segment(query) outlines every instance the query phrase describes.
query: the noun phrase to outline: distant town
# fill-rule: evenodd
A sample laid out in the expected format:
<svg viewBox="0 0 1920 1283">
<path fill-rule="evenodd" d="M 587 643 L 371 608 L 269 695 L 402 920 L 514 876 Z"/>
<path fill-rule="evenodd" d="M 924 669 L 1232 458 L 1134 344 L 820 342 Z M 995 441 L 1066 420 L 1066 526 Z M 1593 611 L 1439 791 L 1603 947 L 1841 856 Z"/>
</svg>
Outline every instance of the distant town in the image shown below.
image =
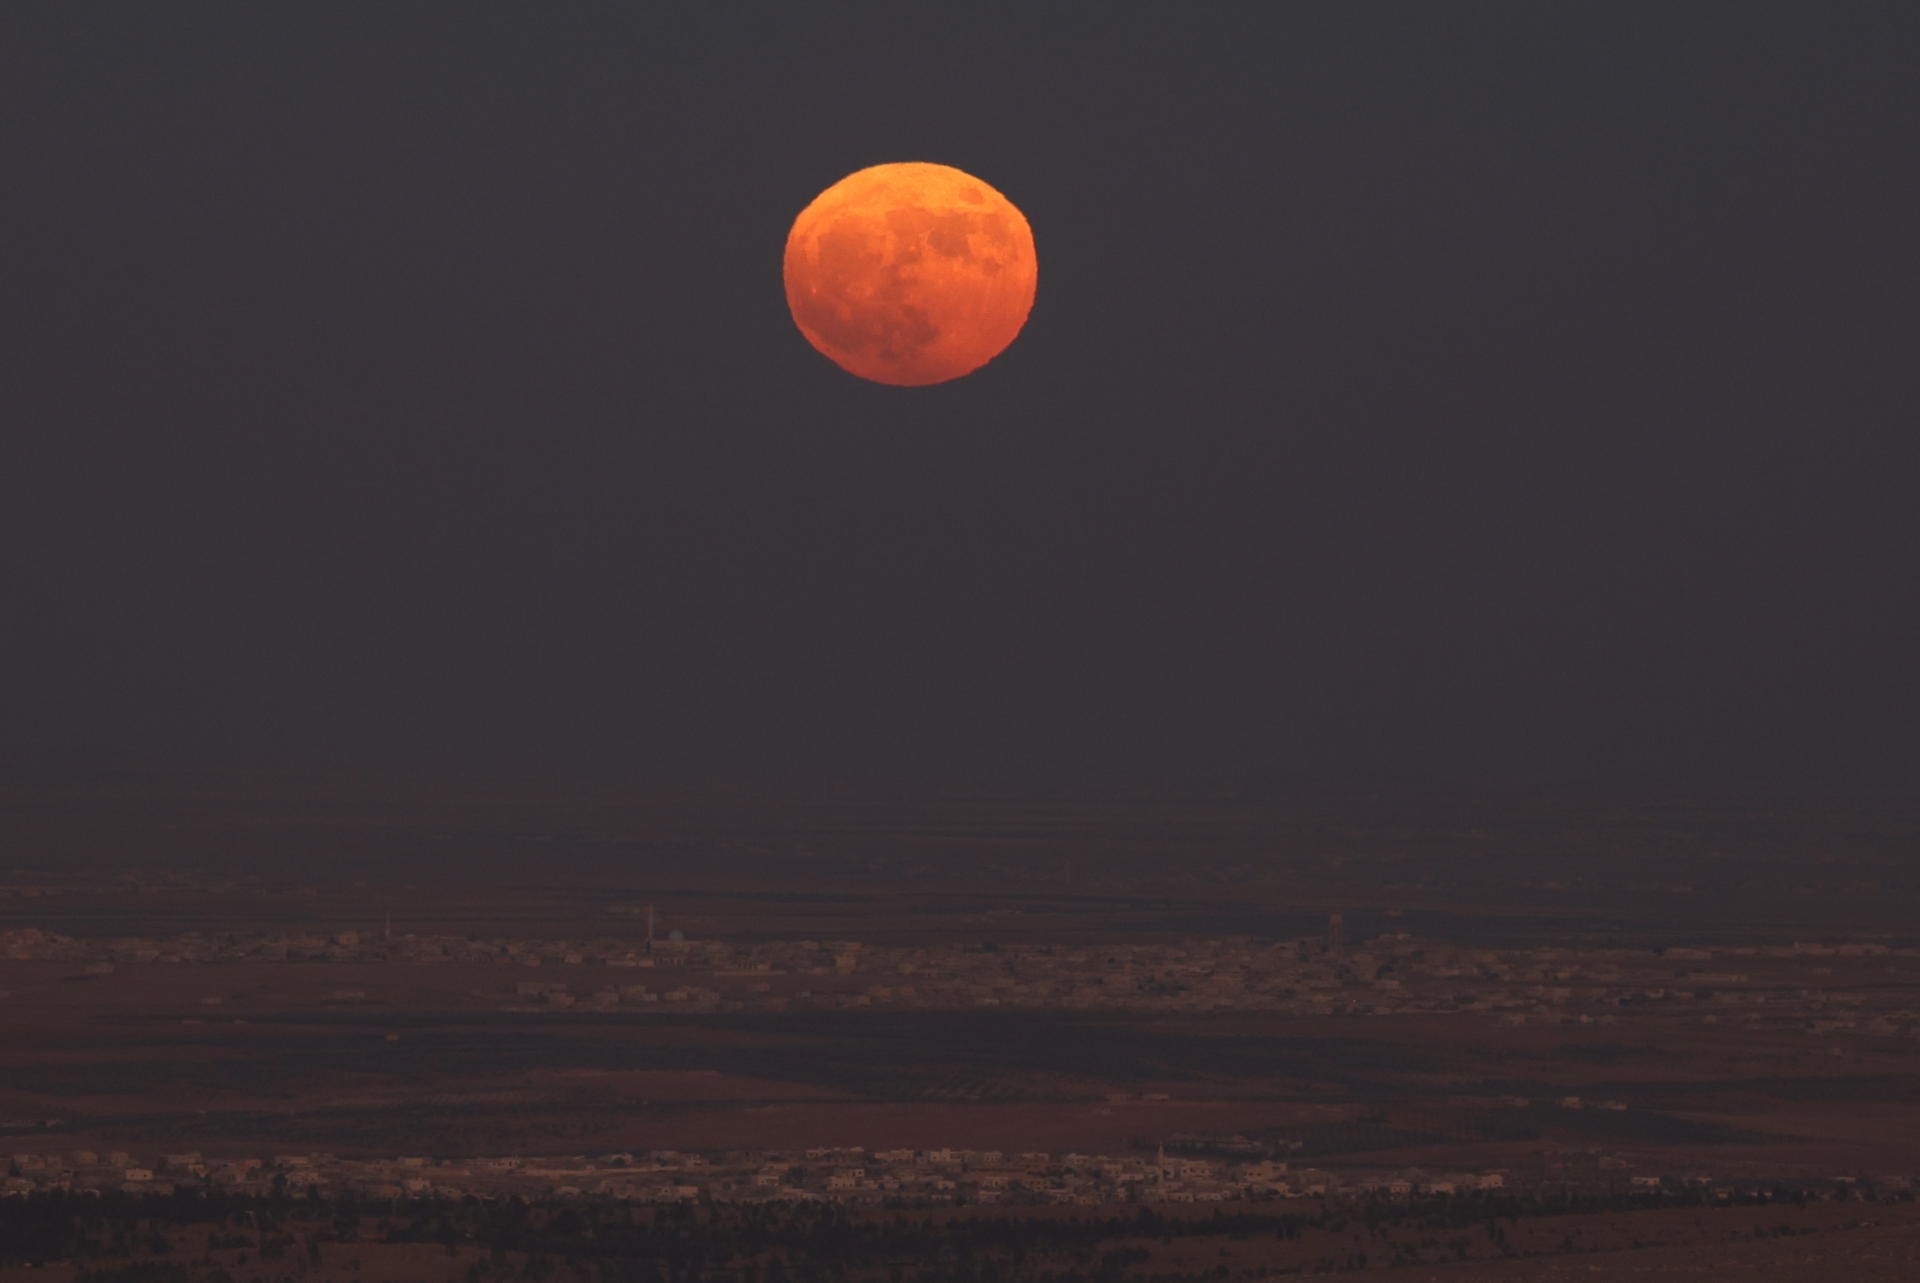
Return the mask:
<svg viewBox="0 0 1920 1283">
<path fill-rule="evenodd" d="M 1188 1150 L 1242 1151 L 1237 1157 L 1187 1154 L 1111 1155 L 954 1149 L 815 1148 L 799 1151 L 617 1153 L 593 1156 L 435 1158 L 414 1156 L 374 1159 L 315 1154 L 226 1159 L 193 1152 L 147 1155 L 85 1151 L 13 1154 L 0 1194 L 17 1198 L 50 1191 L 164 1196 L 182 1191 L 221 1192 L 250 1197 L 293 1195 L 387 1199 L 601 1198 L 653 1203 L 1020 1204 L 1173 1204 L 1302 1198 L 1449 1197 L 1492 1191 L 1602 1196 L 1699 1194 L 1727 1200 L 1775 1189 L 1778 1180 L 1726 1180 L 1701 1171 L 1633 1171 L 1627 1158 L 1577 1154 L 1521 1179 L 1511 1172 L 1433 1172 L 1416 1169 L 1317 1169 L 1257 1155 L 1260 1146 L 1241 1137 L 1190 1137 L 1183 1144 Z M 1910 1192 L 1917 1186 L 1913 1174 L 1881 1174 L 1868 1182 L 1880 1193 Z M 1828 1194 L 1845 1195 L 1862 1183 L 1856 1175 L 1838 1174 L 1812 1185 Z"/>
<path fill-rule="evenodd" d="M 471 994 L 510 1010 L 744 1012 L 881 1008 L 1280 1014 L 1284 1015 L 1470 1013 L 1516 1026 L 1534 1022 L 1606 1025 L 1629 1013 L 1819 1035 L 1842 1031 L 1888 1038 L 1920 1038 L 1920 949 L 1854 940 L 1633 949 L 1596 947 L 1468 948 L 1394 932 L 1348 947 L 1337 919 L 1323 938 L 1282 941 L 1227 937 L 1151 943 L 881 946 L 848 940 L 789 940 L 743 944 L 678 938 L 553 940 L 488 939 L 348 929 L 327 933 L 191 933 L 165 938 L 79 939 L 32 927 L 0 931 L 0 959 L 74 963 L 84 976 L 105 977 L 124 967 L 173 964 L 296 963 L 504 964 L 516 977 Z M 346 1007 L 367 1000 L 366 992 L 344 985 L 325 994 L 326 1002 Z M 567 968 L 567 979 L 527 978 L 525 969 Z M 197 1000 L 216 1011 L 228 997 L 216 988 Z M 603 979 L 581 981 L 579 967 L 601 972 Z"/>
</svg>

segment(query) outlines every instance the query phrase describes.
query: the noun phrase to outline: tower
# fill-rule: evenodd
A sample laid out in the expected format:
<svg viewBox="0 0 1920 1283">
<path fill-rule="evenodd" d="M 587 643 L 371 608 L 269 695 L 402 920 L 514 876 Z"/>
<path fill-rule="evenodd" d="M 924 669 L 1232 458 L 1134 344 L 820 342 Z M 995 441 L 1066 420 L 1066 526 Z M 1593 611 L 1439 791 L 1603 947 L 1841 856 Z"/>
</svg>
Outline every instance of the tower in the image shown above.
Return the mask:
<svg viewBox="0 0 1920 1283">
<path fill-rule="evenodd" d="M 653 952 L 655 932 L 655 907 L 648 903 L 645 907 L 645 951 L 649 953 Z"/>
<path fill-rule="evenodd" d="M 1336 960 L 1344 957 L 1345 940 L 1343 915 L 1339 912 L 1333 912 L 1329 914 L 1327 933 L 1327 953 Z"/>
</svg>

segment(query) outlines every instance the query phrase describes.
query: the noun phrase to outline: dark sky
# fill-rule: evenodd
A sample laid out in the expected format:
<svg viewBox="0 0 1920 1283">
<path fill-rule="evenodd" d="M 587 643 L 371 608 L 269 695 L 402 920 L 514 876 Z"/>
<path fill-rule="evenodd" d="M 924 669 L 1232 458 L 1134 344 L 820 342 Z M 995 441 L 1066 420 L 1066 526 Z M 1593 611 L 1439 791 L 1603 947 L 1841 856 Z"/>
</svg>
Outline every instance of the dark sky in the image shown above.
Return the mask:
<svg viewBox="0 0 1920 1283">
<path fill-rule="evenodd" d="M 1357 787 L 1388 779 L 1492 787 L 1882 787 L 1920 777 L 1920 520 L 1910 442 L 1920 417 L 1920 7 L 1909 4 L 1440 4 L 971 6 L 14 4 L 0 8 L 3 464 L 0 468 L 0 761 L 17 767 L 350 770 L 608 779 L 642 786 L 913 791 Z M 779 256 L 793 215 L 850 170 L 907 158 L 968 168 L 1024 208 L 1039 244 L 1040 295 L 1026 332 L 1000 360 L 960 383 L 909 391 L 858 383 L 809 349 L 786 315 Z"/>
</svg>

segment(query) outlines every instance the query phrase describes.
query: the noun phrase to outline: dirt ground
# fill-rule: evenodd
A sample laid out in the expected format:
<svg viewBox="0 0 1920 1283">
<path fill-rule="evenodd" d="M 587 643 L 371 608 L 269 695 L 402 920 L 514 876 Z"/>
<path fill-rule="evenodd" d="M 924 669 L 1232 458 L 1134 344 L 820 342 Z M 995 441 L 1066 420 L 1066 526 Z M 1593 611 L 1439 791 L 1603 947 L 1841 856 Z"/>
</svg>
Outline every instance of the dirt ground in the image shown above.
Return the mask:
<svg viewBox="0 0 1920 1283">
<path fill-rule="evenodd" d="M 1512 1166 L 1557 1150 L 1601 1149 L 1659 1169 L 1711 1163 L 1719 1170 L 1801 1177 L 1903 1170 L 1912 1160 L 1904 1138 L 1920 1134 L 1920 1063 L 1902 1041 L 1828 1038 L 1812 1056 L 1804 1037 L 1642 1018 L 1603 1030 L 1500 1026 L 1472 1014 L 1392 1017 L 1127 1016 L 983 1011 L 684 1015 L 516 1010 L 514 985 L 529 978 L 588 991 L 609 983 L 607 967 L 497 964 L 309 963 L 151 964 L 88 977 L 75 963 L 0 961 L 0 1150 L 199 1150 L 208 1154 L 602 1152 L 619 1149 L 950 1145 L 1105 1152 L 1153 1146 L 1178 1133 L 1246 1134 L 1323 1165 Z M 1618 1099 L 1625 1112 L 1560 1110 L 1547 1103 L 1567 1094 Z"/>
</svg>

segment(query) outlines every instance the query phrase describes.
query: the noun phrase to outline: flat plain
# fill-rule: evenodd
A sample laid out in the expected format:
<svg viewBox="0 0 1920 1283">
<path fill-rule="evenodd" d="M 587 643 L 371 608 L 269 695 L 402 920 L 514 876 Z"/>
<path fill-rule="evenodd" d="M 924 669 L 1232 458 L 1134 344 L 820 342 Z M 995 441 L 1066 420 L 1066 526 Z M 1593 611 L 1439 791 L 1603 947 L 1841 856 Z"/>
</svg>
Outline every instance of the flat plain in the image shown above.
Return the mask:
<svg viewBox="0 0 1920 1283">
<path fill-rule="evenodd" d="M 137 799 L 112 812 L 77 799 L 7 811 L 12 870 L 0 879 L 0 1149 L 51 1164 L 76 1151 L 234 1159 L 314 1152 L 356 1158 L 971 1149 L 1044 1154 L 1262 1156 L 1358 1188 L 1385 1189 L 1397 1173 L 1497 1176 L 1512 1190 L 1603 1197 L 1638 1189 L 1911 1188 L 1920 1107 L 1920 938 L 1908 924 L 1907 820 L 1545 812 L 1496 832 L 1453 815 L 1278 814 L 1241 807 L 723 810 L 519 802 L 312 804 L 296 799 Z M 1619 1244 L 1647 1277 L 1687 1277 L 1687 1235 L 1649 1238 L 1645 1220 Z M 1844 1220 L 1861 1257 L 1911 1251 L 1910 1226 Z M 1554 1278 L 1532 1262 L 1433 1277 Z M 1585 1219 L 1585 1253 L 1611 1238 Z M 1747 1247 L 1711 1259 L 1727 1275 Z"/>
</svg>

